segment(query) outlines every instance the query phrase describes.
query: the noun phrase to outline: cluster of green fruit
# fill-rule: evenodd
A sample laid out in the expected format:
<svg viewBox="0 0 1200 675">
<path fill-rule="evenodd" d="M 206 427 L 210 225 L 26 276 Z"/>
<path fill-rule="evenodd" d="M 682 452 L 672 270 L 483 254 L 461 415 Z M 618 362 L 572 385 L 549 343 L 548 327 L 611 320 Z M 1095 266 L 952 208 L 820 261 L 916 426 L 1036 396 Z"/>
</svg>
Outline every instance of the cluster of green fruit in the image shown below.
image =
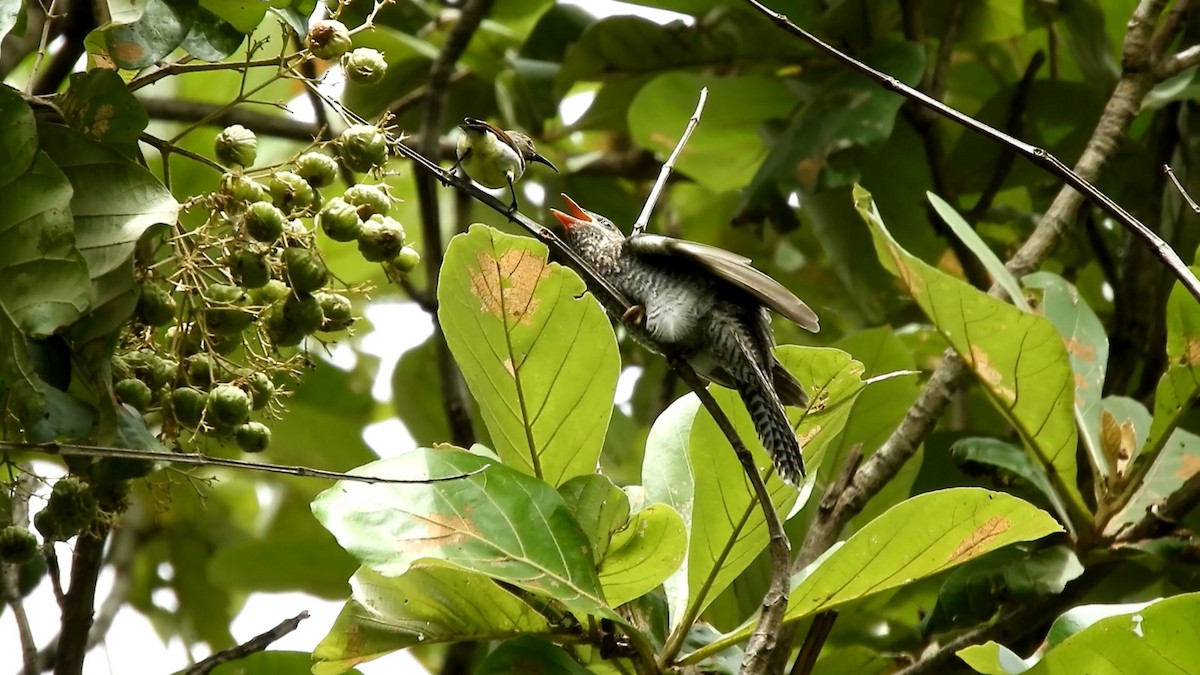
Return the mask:
<svg viewBox="0 0 1200 675">
<path fill-rule="evenodd" d="M 297 346 L 309 335 L 344 332 L 355 322 L 351 298 L 329 289 L 331 276 L 315 243 L 317 226 L 336 242 L 355 241 L 365 260 L 384 263 L 392 272 L 405 274 L 418 264 L 421 256 L 406 243 L 403 226 L 388 214 L 394 202 L 384 184 L 357 184 L 327 201 L 321 191 L 335 183 L 340 167 L 359 172 L 378 171 L 387 160 L 387 139 L 378 128 L 363 125 L 352 127 L 330 144 L 337 157 L 313 150 L 264 176 L 242 170 L 256 160 L 257 142 L 253 133 L 240 126 L 226 128 L 215 140 L 216 157 L 233 169 L 224 175 L 217 191 L 200 204 L 209 212 L 205 225 L 177 232 L 168 266 L 153 265 L 142 286 L 136 324 L 124 351 L 114 358 L 114 390 L 118 400 L 143 413 L 161 415 L 163 435 L 178 437 L 183 429 L 197 430 L 206 436 L 233 441 L 245 452 L 263 451 L 270 443 L 270 427 L 249 418 L 257 411 L 267 411 L 276 394 L 273 377 L 292 369 L 279 349 Z"/>
<path fill-rule="evenodd" d="M 65 541 L 81 533 L 105 515 L 123 510 L 130 485 L 117 474 L 124 469 L 118 467 L 117 471 L 85 472 L 88 476 L 86 480 L 70 477 L 61 478 L 54 485 L 44 507 L 33 517 L 33 524 L 46 542 Z M 33 559 L 39 550 L 38 540 L 29 529 L 15 525 L 0 527 L 0 562 L 22 565 Z"/>
</svg>

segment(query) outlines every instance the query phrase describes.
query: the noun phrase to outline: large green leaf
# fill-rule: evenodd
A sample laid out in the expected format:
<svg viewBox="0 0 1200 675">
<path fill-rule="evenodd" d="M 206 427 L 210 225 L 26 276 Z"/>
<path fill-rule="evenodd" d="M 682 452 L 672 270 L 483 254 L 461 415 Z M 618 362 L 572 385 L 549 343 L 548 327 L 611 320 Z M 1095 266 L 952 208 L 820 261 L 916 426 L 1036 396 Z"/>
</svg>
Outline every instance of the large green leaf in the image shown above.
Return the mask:
<svg viewBox="0 0 1200 675">
<path fill-rule="evenodd" d="M 648 501 L 670 504 L 680 515 L 685 526 L 685 538 L 693 531 L 693 517 L 695 485 L 689 454 L 689 448 L 692 428 L 701 406 L 695 394 L 688 394 L 673 402 L 655 421 L 647 437 L 643 463 L 642 480 Z M 689 598 L 688 560 L 686 556 L 681 567 L 664 582 L 669 612 L 670 630 L 674 631 L 683 618 Z"/>
<path fill-rule="evenodd" d="M 614 533 L 626 526 L 630 517 L 630 507 L 629 500 L 624 491 L 614 485 L 608 477 L 597 474 L 574 477 L 559 487 L 559 491 L 575 519 L 591 542 L 593 558 L 597 564 L 607 555 L 610 541 Z"/>
<path fill-rule="evenodd" d="M 883 223 L 867 190 L 855 187 L 855 206 L 871 229 L 879 258 L 900 282 L 976 376 L 997 407 L 1018 432 L 1029 450 L 1046 471 L 1071 510 L 1084 515 L 1088 511 L 1076 486 L 1076 428 L 1073 411 L 1074 378 L 1062 339 L 1048 319 L 1028 314 L 938 270 L 908 253 L 894 240 Z"/>
<path fill-rule="evenodd" d="M 630 76 L 712 65 L 728 66 L 742 62 L 776 61 L 793 62 L 804 57 L 808 51 L 800 41 L 787 38 L 770 22 L 755 11 L 737 6 L 690 27 L 677 23 L 662 25 L 641 17 L 619 16 L 592 23 L 576 43 L 569 48 L 555 88 L 561 95 L 581 80 L 615 80 Z M 696 98 L 689 96 L 693 107 Z"/>
<path fill-rule="evenodd" d="M 124 81 L 114 70 L 99 68 L 85 72 L 73 74 L 70 78 L 68 88 L 61 100 L 61 109 L 66 120 L 71 126 L 93 140 L 114 143 L 130 143 L 137 141 L 149 122 L 148 114 L 142 105 L 127 88 Z"/>
<path fill-rule="evenodd" d="M 675 572 L 685 556 L 687 539 L 684 522 L 679 514 L 669 505 L 657 503 L 635 513 L 622 528 L 614 533 L 598 572 L 607 599 L 613 607 L 633 600 L 654 589 Z"/>
<path fill-rule="evenodd" d="M 234 661 L 225 662 L 212 669 L 212 675 L 288 675 L 296 673 L 307 673 L 312 665 L 312 655 L 308 652 L 273 650 L 255 652 Z M 343 672 L 347 675 L 359 675 L 359 670 L 351 669 Z M 178 671 L 177 675 L 186 675 L 189 668 Z"/>
<path fill-rule="evenodd" d="M 795 622 L 859 598 L 901 586 L 951 568 L 1012 543 L 1035 540 L 1063 529 L 1049 514 L 1011 495 L 975 488 L 954 488 L 920 495 L 899 504 L 866 526 L 830 555 L 791 592 L 785 622 Z M 713 648 L 726 646 L 748 638 L 753 626 L 748 626 L 715 643 Z M 702 649 L 684 660 L 690 664 L 707 653 Z"/>
<path fill-rule="evenodd" d="M 0 187 L 28 171 L 37 155 L 38 149 L 35 118 L 32 110 L 19 93 L 9 86 L 0 84 L 0 123 L 7 133 L 0 137 L 0 156 L 7 160 L 0 164 Z M 3 20 L 3 5 L 0 5 L 0 21 Z"/>
<path fill-rule="evenodd" d="M 397 458 L 377 461 L 356 469 L 355 473 L 407 479 L 454 476 L 486 467 L 482 472 L 454 481 L 424 484 L 384 484 L 340 483 L 322 493 L 312 502 L 315 515 L 345 549 L 373 570 L 390 577 L 402 575 L 420 561 L 437 561 L 464 571 L 483 574 L 553 598 L 578 613 L 611 616 L 595 569 L 588 540 L 560 496 L 549 485 L 508 467 L 460 450 L 420 448 Z"/>
<path fill-rule="evenodd" d="M 716 192 L 738 189 L 751 179 L 767 152 L 759 132 L 760 124 L 769 119 L 785 116 L 798 102 L 781 79 L 774 77 L 746 75 L 734 78 L 720 78 L 683 72 L 674 72 L 657 77 L 640 89 L 628 110 L 629 129 L 634 141 L 666 158 L 674 148 L 695 108 L 700 90 L 707 85 L 709 89 L 708 101 L 697 130 L 678 159 L 676 170 L 693 178 L 704 187 Z"/>
<path fill-rule="evenodd" d="M 81 133 L 63 126 L 44 124 L 38 127 L 43 149 L 61 168 L 74 190 L 70 205 L 74 223 L 76 245 L 86 261 L 88 274 L 91 279 L 92 306 L 88 318 L 73 330 L 73 338 L 80 343 L 112 333 L 122 327 L 134 310 L 140 291 L 134 279 L 133 258 L 137 243 L 151 226 L 176 223 L 180 206 L 167 189 L 146 169 L 106 145 L 90 140 Z"/>
<path fill-rule="evenodd" d="M 1166 312 L 1168 368 L 1159 381 L 1155 394 L 1153 421 L 1145 446 L 1138 452 L 1136 461 L 1140 464 L 1152 462 L 1179 423 L 1181 417 L 1200 396 L 1200 305 L 1181 284 L 1176 283 L 1169 297 Z M 1192 272 L 1200 275 L 1200 267 L 1191 267 Z"/>
<path fill-rule="evenodd" d="M 687 604 L 705 608 L 765 549 L 769 539 L 765 521 L 754 493 L 734 452 L 711 416 L 704 413 L 696 415 L 688 448 L 695 488 L 687 565 L 678 574 L 687 574 Z M 796 423 L 809 471 L 818 472 L 826 447 L 840 434 L 855 400 L 863 388 L 862 365 L 843 352 L 833 349 L 790 346 L 779 347 L 777 355 L 783 365 L 806 387 L 812 399 L 809 412 L 789 409 L 789 417 Z M 715 386 L 709 388 L 760 467 L 771 467 L 771 460 L 758 439 L 748 413 L 736 392 Z M 772 472 L 765 482 L 781 518 L 795 511 L 811 493 L 811 482 L 799 493 Z"/>
<path fill-rule="evenodd" d="M 1122 675 L 1135 672 L 1152 673 L 1200 673 L 1200 650 L 1195 648 L 1200 636 L 1200 594 L 1191 593 L 1165 599 L 1134 613 L 1102 619 L 1084 630 L 1068 638 L 1048 651 L 1040 662 L 1029 670 L 1030 675 L 1072 675 L 1080 673 L 1091 675 Z"/>
<path fill-rule="evenodd" d="M 1165 498 L 1174 493 L 1188 480 L 1200 470 L 1200 436 L 1181 429 L 1176 429 L 1158 454 L 1153 464 L 1142 478 L 1132 496 L 1121 512 L 1111 519 L 1105 528 L 1105 534 L 1114 535 L 1124 526 L 1140 519 L 1153 507 L 1161 503 Z"/>
<path fill-rule="evenodd" d="M 140 16 L 136 21 L 123 24 L 111 25 L 102 30 L 107 55 L 119 68 L 135 70 L 147 67 L 162 59 L 178 47 L 190 31 L 198 6 L 195 0 L 147 0 Z"/>
<path fill-rule="evenodd" d="M 557 675 L 589 675 L 590 671 L 579 664 L 561 648 L 547 641 L 530 636 L 522 636 L 503 643 L 493 650 L 474 671 L 474 675 L 508 675 L 514 673 L 553 673 Z"/>
<path fill-rule="evenodd" d="M 950 449 L 952 459 L 964 472 L 972 475 L 978 472 L 973 465 L 977 464 L 989 468 L 984 471 L 997 473 L 997 483 L 1005 484 L 1014 476 L 1043 494 L 1059 516 L 1065 519 L 1067 515 L 1062 499 L 1054 489 L 1042 466 L 1034 462 L 1032 458 L 1019 447 L 998 439 L 982 437 L 967 437 L 955 442 Z"/>
<path fill-rule="evenodd" d="M 1082 433 L 1083 444 L 1101 475 L 1106 475 L 1114 468 L 1111 463 L 1112 458 L 1104 458 L 1101 440 L 1102 424 L 1101 396 L 1108 360 L 1109 348 L 1107 334 L 1103 325 L 1092 309 L 1080 296 L 1075 287 L 1058 275 L 1048 272 L 1039 272 L 1022 277 L 1024 287 L 1042 290 L 1041 313 L 1056 327 L 1063 339 L 1075 377 L 1074 387 L 1077 427 Z"/>
<path fill-rule="evenodd" d="M 600 306 L 584 294 L 584 284 L 574 272 L 547 262 L 547 247 L 533 239 L 509 235 L 475 224 L 466 234 L 453 237 L 447 250 L 438 287 L 440 323 L 503 462 L 557 486 L 572 477 L 594 473 L 610 417 L 619 369 L 619 357 L 612 329 Z"/>
<path fill-rule="evenodd" d="M 816 82 L 806 83 L 815 88 L 808 103 L 771 145 L 770 153 L 759 168 L 747 190 L 748 201 L 762 200 L 769 188 L 782 180 L 789 185 L 799 184 L 809 189 L 816 187 L 816 179 L 831 155 L 855 146 L 871 146 L 884 142 L 891 136 L 896 117 L 905 99 L 856 72 L 846 69 L 831 75 L 821 73 L 813 76 Z M 913 43 L 895 42 L 881 45 L 863 56 L 864 62 L 910 85 L 916 85 L 920 79 L 924 63 L 923 49 Z"/>
<path fill-rule="evenodd" d="M 477 639 L 487 640 L 530 633 L 546 634 L 552 629 L 546 619 L 531 607 L 484 576 L 438 567 L 415 567 L 399 577 L 388 578 L 364 567 L 359 569 L 350 582 L 354 592 L 327 635 L 314 650 L 312 671 L 315 675 L 338 674 L 350 667 L 417 644 Z"/>
</svg>

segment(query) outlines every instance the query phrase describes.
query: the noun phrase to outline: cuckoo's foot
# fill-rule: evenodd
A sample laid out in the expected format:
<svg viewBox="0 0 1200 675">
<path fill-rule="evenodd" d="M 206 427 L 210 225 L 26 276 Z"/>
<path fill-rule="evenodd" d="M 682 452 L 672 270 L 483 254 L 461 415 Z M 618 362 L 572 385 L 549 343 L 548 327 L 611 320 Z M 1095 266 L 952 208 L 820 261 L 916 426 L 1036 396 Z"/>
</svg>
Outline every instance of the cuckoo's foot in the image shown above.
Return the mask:
<svg viewBox="0 0 1200 675">
<path fill-rule="evenodd" d="M 625 311 L 621 318 L 622 323 L 632 324 L 636 326 L 640 326 L 644 324 L 646 316 L 645 309 L 642 305 L 634 305 Z"/>
</svg>

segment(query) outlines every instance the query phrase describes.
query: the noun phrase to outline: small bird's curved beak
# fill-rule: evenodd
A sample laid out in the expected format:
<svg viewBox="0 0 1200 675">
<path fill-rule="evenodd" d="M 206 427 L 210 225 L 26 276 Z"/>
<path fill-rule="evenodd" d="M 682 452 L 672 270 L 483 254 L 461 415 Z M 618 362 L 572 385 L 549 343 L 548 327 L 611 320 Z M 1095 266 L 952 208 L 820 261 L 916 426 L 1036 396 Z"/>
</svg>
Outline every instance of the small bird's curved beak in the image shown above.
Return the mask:
<svg viewBox="0 0 1200 675">
<path fill-rule="evenodd" d="M 549 161 L 549 160 L 537 153 L 534 153 L 529 159 L 529 161 L 541 163 L 547 166 L 552 169 L 557 173 L 559 172 L 555 165 Z"/>
<path fill-rule="evenodd" d="M 555 209 L 550 210 L 552 215 L 567 229 L 569 229 L 580 224 L 591 224 L 593 221 L 592 216 L 585 211 L 572 199 L 564 193 L 560 195 L 564 199 L 571 214 L 564 213 Z"/>
<path fill-rule="evenodd" d="M 473 129 L 479 129 L 485 127 L 486 123 L 479 119 L 467 117 L 457 126 L 460 130 L 467 131 Z"/>
</svg>

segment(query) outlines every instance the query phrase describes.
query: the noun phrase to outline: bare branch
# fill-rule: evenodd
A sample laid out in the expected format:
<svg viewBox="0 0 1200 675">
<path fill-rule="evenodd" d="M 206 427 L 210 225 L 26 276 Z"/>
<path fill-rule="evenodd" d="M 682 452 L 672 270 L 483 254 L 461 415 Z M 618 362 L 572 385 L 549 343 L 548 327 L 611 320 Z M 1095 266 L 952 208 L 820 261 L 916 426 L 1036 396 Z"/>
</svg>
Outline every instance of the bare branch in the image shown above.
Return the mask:
<svg viewBox="0 0 1200 675">
<path fill-rule="evenodd" d="M 55 659 L 54 675 L 78 675 L 82 670 L 88 647 L 88 639 L 93 623 L 94 603 L 97 583 L 103 563 L 103 553 L 108 534 L 108 526 L 101 522 L 96 522 L 76 538 L 71 567 L 71 583 L 66 595 L 62 613 L 60 634 Z"/>
<path fill-rule="evenodd" d="M 195 122 L 202 119 L 212 126 L 222 127 L 234 124 L 240 124 L 256 133 L 307 142 L 312 142 L 321 130 L 316 123 L 302 121 L 290 116 L 265 114 L 239 107 L 221 111 L 226 106 L 190 101 L 150 97 L 141 97 L 140 101 L 152 119 L 183 122 Z"/>
<path fill-rule="evenodd" d="M 647 226 L 654 207 L 682 151 L 700 120 L 707 99 L 708 91 L 707 87 L 702 87 L 696 107 L 673 151 L 661 168 L 660 173 L 646 201 L 640 214 L 633 224 L 630 236 L 643 233 Z"/>
<path fill-rule="evenodd" d="M 254 653 L 266 650 L 271 644 L 295 630 L 303 620 L 309 618 L 308 611 L 303 611 L 296 616 L 282 622 L 270 630 L 234 647 L 220 651 L 184 670 L 185 675 L 206 675 L 220 665 L 245 658 Z"/>
<path fill-rule="evenodd" d="M 1182 50 L 1173 56 L 1160 63 L 1156 71 L 1156 75 L 1159 80 L 1167 79 L 1176 75 L 1190 68 L 1200 65 L 1200 45 L 1194 45 Z"/>
<path fill-rule="evenodd" d="M 791 670 L 789 675 L 810 675 L 815 666 L 822 647 L 830 634 L 838 615 L 838 610 L 826 610 L 816 615 L 813 619 L 812 623 Z"/>
<path fill-rule="evenodd" d="M 164 453 L 133 450 L 111 447 L 53 443 L 41 444 L 0 441 L 0 449 L 22 450 L 51 455 L 130 459 L 202 466 L 213 466 L 278 474 L 376 484 L 421 484 L 452 481 L 462 479 L 483 471 L 486 467 L 454 476 L 422 479 L 396 479 L 328 471 L 299 466 L 269 464 L 208 456 L 201 453 Z"/>
</svg>

